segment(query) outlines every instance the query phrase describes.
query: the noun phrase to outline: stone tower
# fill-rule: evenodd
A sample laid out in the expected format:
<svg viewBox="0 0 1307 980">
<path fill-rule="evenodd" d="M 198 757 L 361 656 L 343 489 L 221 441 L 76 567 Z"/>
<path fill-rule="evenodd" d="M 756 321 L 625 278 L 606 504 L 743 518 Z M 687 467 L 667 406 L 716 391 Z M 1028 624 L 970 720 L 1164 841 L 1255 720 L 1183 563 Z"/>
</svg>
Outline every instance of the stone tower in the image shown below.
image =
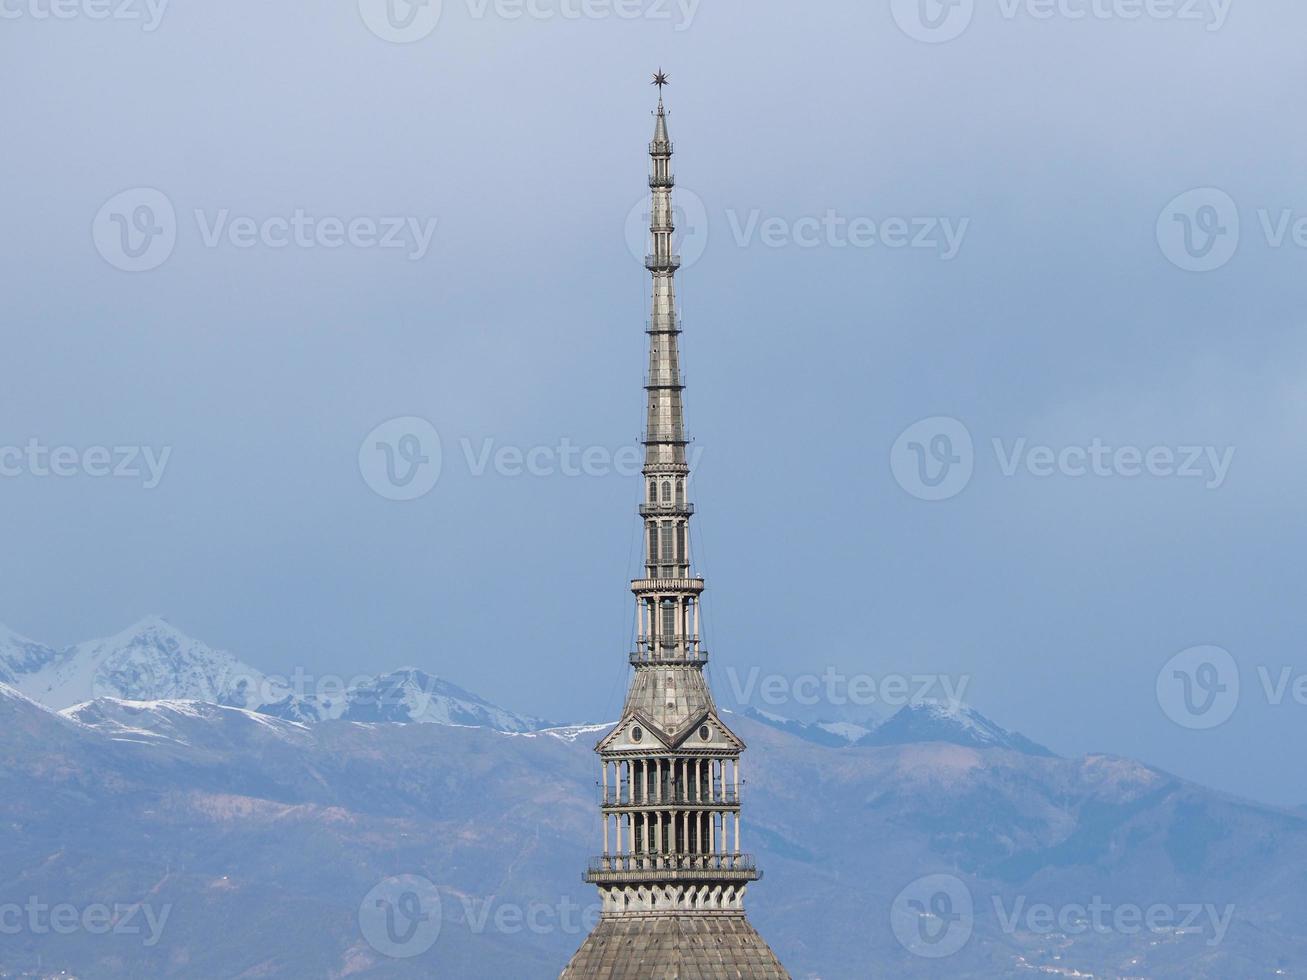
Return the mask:
<svg viewBox="0 0 1307 980">
<path fill-rule="evenodd" d="M 709 655 L 701 645 L 700 602 L 705 582 L 692 571 L 689 525 L 694 509 L 687 497 L 688 467 L 679 360 L 680 323 L 676 311 L 674 283 L 680 260 L 673 250 L 672 152 L 661 91 L 666 75 L 654 76 L 660 91 L 651 155 L 651 252 L 645 257 L 652 281 L 643 492 L 644 573 L 631 584 L 637 607 L 636 649 L 630 656 L 633 676 L 620 722 L 597 746 L 602 774 L 603 855 L 593 859 L 584 878 L 598 887 L 602 901 L 602 918 L 564 971 L 560 980 L 790 980 L 778 959 L 746 919 L 742 904 L 747 884 L 761 877 L 752 858 L 741 850 L 741 740 L 721 721 L 703 673 Z"/>
</svg>

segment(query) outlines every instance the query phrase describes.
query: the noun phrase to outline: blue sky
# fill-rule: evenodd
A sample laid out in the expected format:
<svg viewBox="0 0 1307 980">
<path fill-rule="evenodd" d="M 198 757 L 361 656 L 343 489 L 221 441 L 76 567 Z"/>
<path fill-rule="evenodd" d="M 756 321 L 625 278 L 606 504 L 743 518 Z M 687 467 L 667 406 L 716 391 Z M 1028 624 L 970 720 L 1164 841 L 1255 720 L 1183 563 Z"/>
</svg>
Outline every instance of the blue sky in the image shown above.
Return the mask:
<svg viewBox="0 0 1307 980">
<path fill-rule="evenodd" d="M 1281 762 L 1307 716 L 1291 691 L 1304 657 L 1302 489 L 1307 356 L 1303 333 L 1307 140 L 1292 111 L 1307 79 L 1299 50 L 1307 12 L 1286 0 L 1185 5 L 997 0 L 949 8 L 898 3 L 602 3 L 445 0 L 437 23 L 420 7 L 396 44 L 373 2 L 129 6 L 103 20 L 82 0 L 61 20 L 36 0 L 10 0 L 4 30 L 0 248 L 6 299 L 0 447 L 74 448 L 73 476 L 40 476 L 22 457 L 0 481 L 0 519 L 9 558 L 0 572 L 0 621 L 55 645 L 113 632 L 150 611 L 267 669 L 351 672 L 416 664 L 519 710 L 562 719 L 612 717 L 624 685 L 638 481 L 618 471 L 641 426 L 647 276 L 627 245 L 627 218 L 644 198 L 654 68 L 667 69 L 676 173 L 691 224 L 681 282 L 688 420 L 701 456 L 694 491 L 718 695 L 755 670 L 790 692 L 809 675 L 966 677 L 968 699 L 991 717 L 1065 753 L 1122 753 L 1260 800 L 1307 804 L 1307 779 Z M 373 492 L 359 450 L 376 427 L 403 416 L 427 420 L 440 439 L 441 471 L 429 494 L 404 502 Z M 1241 686 L 1228 722 L 1203 731 L 1175 721 L 1157 687 L 1171 657 L 1200 644 L 1229 651 Z M 900 484 L 890 451 L 910 425 L 954 418 L 974 446 L 969 480 L 946 500 L 922 500 Z M 161 194 L 175 217 L 163 256 L 114 254 L 116 234 L 138 235 L 142 188 Z M 96 446 L 170 451 L 160 478 L 97 477 Z M 593 450 L 589 475 L 562 474 L 566 446 Z M 1139 452 L 1107 456 L 1103 474 L 1078 465 L 1096 445 Z M 930 427 L 897 460 L 934 459 Z M 1216 464 L 1181 476 L 1191 446 Z"/>
</svg>

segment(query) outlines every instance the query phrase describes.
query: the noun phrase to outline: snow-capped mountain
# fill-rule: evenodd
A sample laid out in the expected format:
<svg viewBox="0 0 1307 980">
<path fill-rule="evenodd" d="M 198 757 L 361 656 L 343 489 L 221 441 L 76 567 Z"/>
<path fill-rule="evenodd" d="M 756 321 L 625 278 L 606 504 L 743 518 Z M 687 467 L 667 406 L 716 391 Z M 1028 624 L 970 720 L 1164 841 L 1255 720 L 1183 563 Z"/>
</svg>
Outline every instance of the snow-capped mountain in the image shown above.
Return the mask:
<svg viewBox="0 0 1307 980">
<path fill-rule="evenodd" d="M 962 704 L 950 704 L 934 701 L 922 701 L 905 705 L 890 719 L 856 742 L 859 746 L 883 746 L 938 742 L 981 748 L 1004 748 L 1030 755 L 1053 756 L 1051 751 L 1018 733 L 1009 731 L 994 723 L 972 708 Z"/>
<path fill-rule="evenodd" d="M 44 645 L 20 635 L 0 624 L 0 684 L 17 686 L 20 678 L 35 673 L 57 656 L 56 651 Z"/>
<path fill-rule="evenodd" d="M 158 742 L 169 741 L 187 747 L 211 749 L 247 745 L 252 737 L 272 737 L 295 740 L 306 738 L 307 726 L 272 717 L 256 711 L 201 701 L 131 701 L 108 698 L 99 698 L 59 711 L 61 716 L 118 741 Z"/>
<path fill-rule="evenodd" d="M 164 700 L 196 700 L 252 708 L 286 697 L 285 688 L 267 680 L 262 673 L 225 651 L 217 651 L 179 631 L 160 616 L 150 616 L 110 637 L 83 642 L 56 654 L 37 644 L 16 648 L 27 653 L 26 663 L 36 669 L 18 670 L 23 662 L 4 659 L 14 677 L 13 683 L 22 693 L 52 708 L 61 709 L 99 697 L 141 701 Z"/>
<path fill-rule="evenodd" d="M 831 747 L 910 745 L 918 743 L 940 742 L 971 747 L 1008 749 L 1030 755 L 1053 756 L 1050 750 L 1018 733 L 1006 730 L 967 705 L 924 700 L 907 704 L 882 723 L 870 718 L 865 724 L 840 721 L 799 721 L 749 707 L 740 714 L 813 743 Z"/>
<path fill-rule="evenodd" d="M 259 711 L 288 720 L 306 722 L 338 719 L 348 721 L 375 723 L 415 723 L 487 728 L 510 733 L 534 732 L 549 727 L 551 723 L 511 712 L 441 678 L 410 666 L 357 684 L 343 694 L 334 697 L 290 696 L 278 702 L 262 706 Z"/>
<path fill-rule="evenodd" d="M 333 977 L 487 980 L 556 977 L 582 936 L 597 895 L 577 874 L 597 835 L 593 728 L 513 735 L 459 725 L 295 724 L 208 703 L 99 701 L 58 714 L 0 686 L 0 826 L 5 827 L 0 904 L 118 902 L 172 911 L 157 941 L 45 929 L 0 941 L 0 977 L 259 977 L 265 980 Z M 881 976 L 918 980 L 940 977 L 1143 977 L 1182 980 L 1301 976 L 1307 943 L 1307 819 L 1286 810 L 1230 798 L 1130 760 L 1098 756 L 1070 759 L 943 743 L 824 748 L 737 714 L 730 724 L 750 744 L 748 839 L 769 877 L 750 897 L 751 915 L 797 978 Z M 434 882 L 443 901 L 439 941 L 402 960 L 371 944 L 358 910 L 377 885 L 401 872 Z M 973 911 L 966 942 L 945 960 L 921 956 L 895 936 L 893 911 L 924 875 L 946 875 Z M 1046 929 L 1008 919 L 1023 908 L 1076 909 L 1092 901 L 1111 909 L 1177 911 L 1158 927 L 1094 928 L 1084 916 Z M 497 918 L 500 909 L 557 909 L 535 929 Z M 1225 918 L 1186 919 L 1201 902 Z"/>
<path fill-rule="evenodd" d="M 843 747 L 856 744 L 874 730 L 875 723 L 860 724 L 846 721 L 806 721 L 789 718 L 749 706 L 742 709 L 739 713 L 769 726 L 789 733 L 810 742 L 833 747 Z"/>
<path fill-rule="evenodd" d="M 288 680 L 268 675 L 228 652 L 216 650 L 182 632 L 161 617 L 152 615 L 111 637 L 87 641 L 60 652 L 0 627 L 0 684 L 10 684 L 20 693 L 53 710 L 63 710 L 102 698 L 117 702 L 171 702 L 206 703 L 245 709 L 291 722 L 310 723 L 334 720 L 375 723 L 416 723 L 488 728 L 507 733 L 529 733 L 552 727 L 553 723 L 514 713 L 435 675 L 411 667 L 357 680 L 348 690 L 323 683 L 316 691 L 293 688 Z"/>
</svg>

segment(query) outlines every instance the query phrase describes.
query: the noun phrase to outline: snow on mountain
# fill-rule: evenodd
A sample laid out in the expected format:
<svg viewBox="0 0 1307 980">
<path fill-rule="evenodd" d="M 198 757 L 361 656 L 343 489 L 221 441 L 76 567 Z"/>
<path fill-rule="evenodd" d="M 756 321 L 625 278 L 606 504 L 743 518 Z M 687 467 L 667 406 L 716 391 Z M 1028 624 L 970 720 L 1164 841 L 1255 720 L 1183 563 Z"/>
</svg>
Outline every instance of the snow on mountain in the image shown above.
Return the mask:
<svg viewBox="0 0 1307 980">
<path fill-rule="evenodd" d="M 415 723 L 487 728 L 507 733 L 530 733 L 551 727 L 551 723 L 509 711 L 442 678 L 411 667 L 357 681 L 350 689 L 306 691 L 293 689 L 286 680 L 271 677 L 225 651 L 216 650 L 181 632 L 160 616 L 149 616 L 114 636 L 80 643 L 60 653 L 0 626 L 0 684 L 10 684 L 21 694 L 55 711 L 79 706 L 80 718 L 93 709 L 85 704 L 102 698 L 120 702 L 201 702 L 257 711 L 264 716 L 303 723 L 339 720 L 373 723 Z"/>
<path fill-rule="evenodd" d="M 0 684 L 18 685 L 21 678 L 39 670 L 57 656 L 54 650 L 14 632 L 0 623 Z"/>
<path fill-rule="evenodd" d="M 810 742 L 831 747 L 845 747 L 856 743 L 872 731 L 873 726 L 841 721 L 804 721 L 788 718 L 753 707 L 745 707 L 739 713 L 761 723 L 796 736 Z"/>
<path fill-rule="evenodd" d="M 544 728 L 533 732 L 511 733 L 527 738 L 535 738 L 543 736 L 557 739 L 566 743 L 574 743 L 579 739 L 585 736 L 596 736 L 609 731 L 615 726 L 616 722 L 608 722 L 597 724 L 583 724 Z"/>
<path fill-rule="evenodd" d="M 15 686 L 27 696 L 58 710 L 102 696 L 139 701 L 166 700 L 198 700 L 241 707 L 254 707 L 285 696 L 285 689 L 267 680 L 262 673 L 228 653 L 215 650 L 176 629 L 161 617 L 151 615 L 114 636 L 84 642 L 52 656 L 42 657 L 39 651 L 29 651 L 29 661 L 40 664 L 35 670 L 15 675 Z"/>
<path fill-rule="evenodd" d="M 0 702 L 6 702 L 12 706 L 26 707 L 30 706 L 45 711 L 51 710 L 28 697 L 16 688 L 10 684 L 0 681 Z"/>
<path fill-rule="evenodd" d="M 812 743 L 831 747 L 903 745 L 936 742 L 979 748 L 1002 748 L 1038 756 L 1053 756 L 1049 750 L 1017 733 L 1004 729 L 971 708 L 961 704 L 924 700 L 907 704 L 888 719 L 879 723 L 873 719 L 864 724 L 840 721 L 800 721 L 749 707 L 740 712 L 744 716 Z"/>
<path fill-rule="evenodd" d="M 277 703 L 264 705 L 259 711 L 294 721 L 340 720 L 372 723 L 413 723 L 488 728 L 507 733 L 536 732 L 550 725 L 536 718 L 515 714 L 439 677 L 408 667 L 382 675 L 352 687 L 342 695 L 333 698 L 289 697 Z"/>
<path fill-rule="evenodd" d="M 982 748 L 1004 748 L 1030 755 L 1053 756 L 1051 751 L 1020 734 L 1004 729 L 965 704 L 922 701 L 907 704 L 887 721 L 856 742 L 860 746 L 880 746 L 935 742 Z"/>
<path fill-rule="evenodd" d="M 233 730 L 246 736 L 271 734 L 284 739 L 299 739 L 307 731 L 304 725 L 271 717 L 255 711 L 201 701 L 168 700 L 150 701 L 134 701 L 109 698 L 98 698 L 93 701 L 73 706 L 58 712 L 62 716 L 118 741 L 155 742 L 166 740 L 182 745 L 212 748 L 216 744 L 227 746 L 232 740 L 228 737 Z"/>
</svg>

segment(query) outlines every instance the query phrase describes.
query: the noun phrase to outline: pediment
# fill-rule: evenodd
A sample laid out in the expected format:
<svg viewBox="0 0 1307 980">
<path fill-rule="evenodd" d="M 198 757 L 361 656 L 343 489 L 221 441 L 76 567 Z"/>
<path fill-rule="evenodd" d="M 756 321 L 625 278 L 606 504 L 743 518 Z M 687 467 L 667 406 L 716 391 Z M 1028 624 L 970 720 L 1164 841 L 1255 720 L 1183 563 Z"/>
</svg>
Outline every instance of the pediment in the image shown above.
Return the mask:
<svg viewBox="0 0 1307 980">
<path fill-rule="evenodd" d="M 638 710 L 625 716 L 596 746 L 596 752 L 656 752 L 701 749 L 709 751 L 740 752 L 744 750 L 745 744 L 712 710 L 703 712 L 672 732 L 664 731 L 646 715 Z"/>
</svg>

